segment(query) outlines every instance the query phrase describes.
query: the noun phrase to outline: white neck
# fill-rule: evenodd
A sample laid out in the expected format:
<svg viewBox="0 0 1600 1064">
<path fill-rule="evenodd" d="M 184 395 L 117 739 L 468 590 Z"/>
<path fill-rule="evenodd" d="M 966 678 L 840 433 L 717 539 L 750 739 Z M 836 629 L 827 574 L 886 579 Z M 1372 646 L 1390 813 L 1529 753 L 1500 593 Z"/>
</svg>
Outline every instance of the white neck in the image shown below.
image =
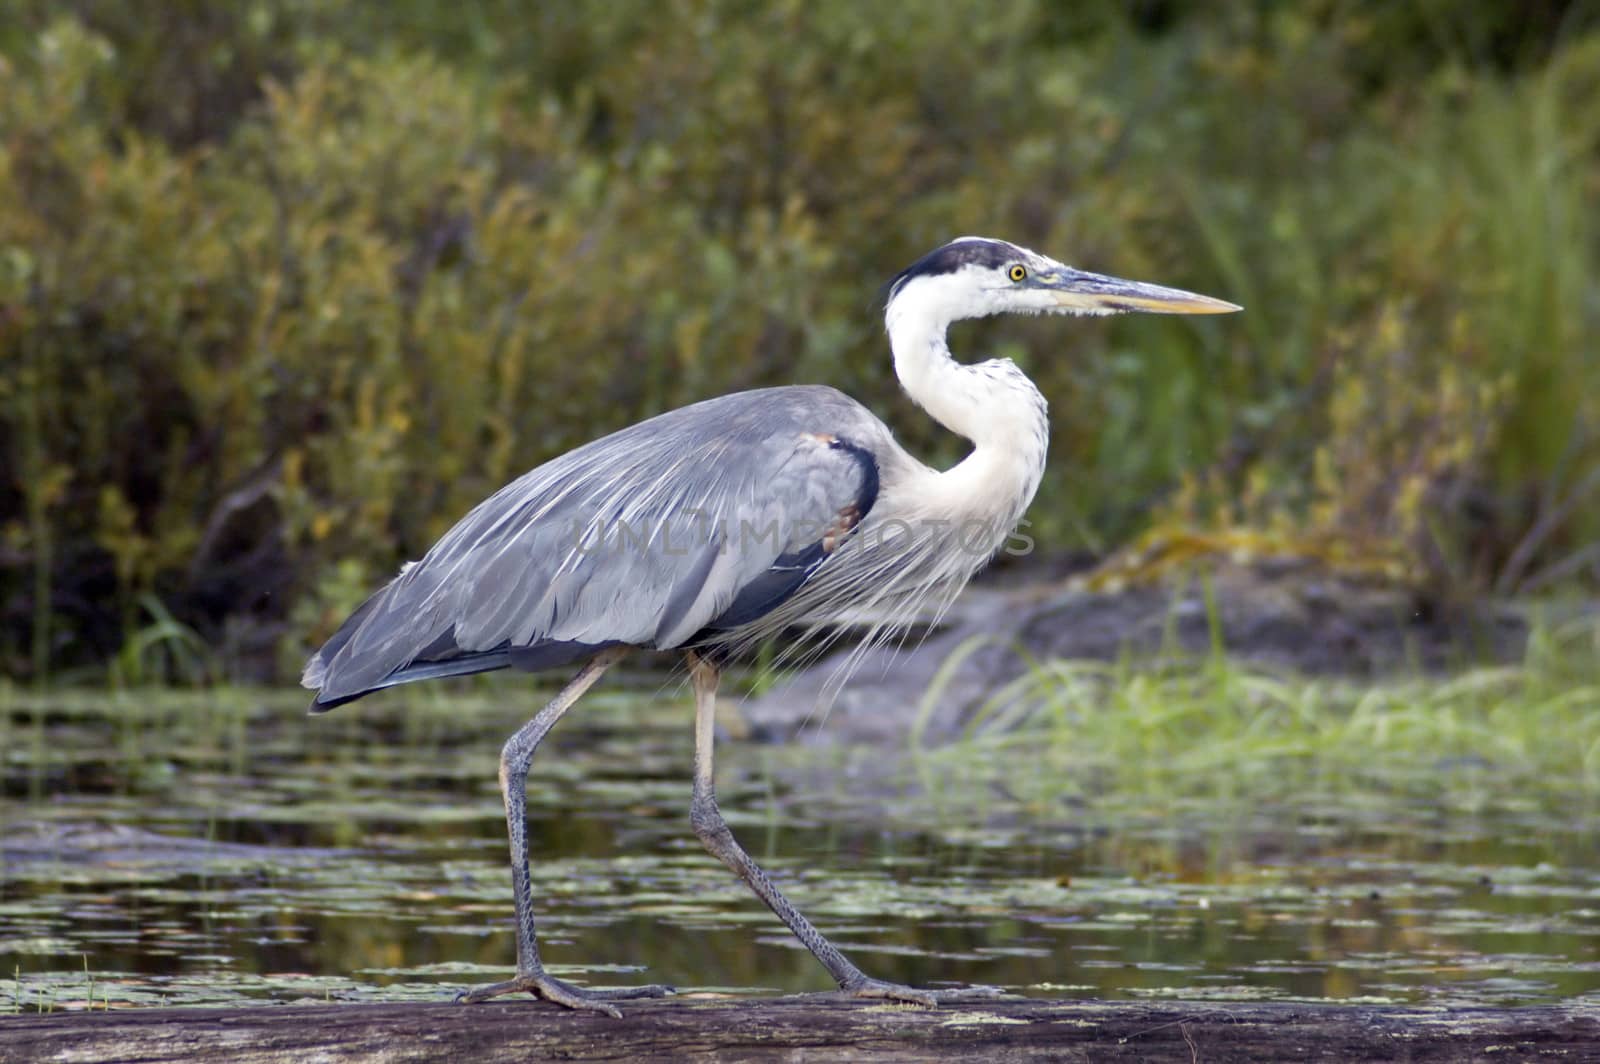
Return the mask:
<svg viewBox="0 0 1600 1064">
<path fill-rule="evenodd" d="M 967 366 L 953 360 L 945 336 L 950 319 L 939 311 L 940 298 L 932 286 L 918 284 L 898 294 L 887 307 L 886 320 L 897 375 L 905 392 L 943 426 L 973 442 L 974 450 L 966 459 L 944 472 L 929 470 L 919 501 L 927 513 L 957 519 L 974 517 L 998 523 L 1002 537 L 1015 525 L 1032 499 L 1042 478 L 1048 439 L 1047 407 L 1044 398 L 1023 373 L 1007 359 Z"/>
</svg>

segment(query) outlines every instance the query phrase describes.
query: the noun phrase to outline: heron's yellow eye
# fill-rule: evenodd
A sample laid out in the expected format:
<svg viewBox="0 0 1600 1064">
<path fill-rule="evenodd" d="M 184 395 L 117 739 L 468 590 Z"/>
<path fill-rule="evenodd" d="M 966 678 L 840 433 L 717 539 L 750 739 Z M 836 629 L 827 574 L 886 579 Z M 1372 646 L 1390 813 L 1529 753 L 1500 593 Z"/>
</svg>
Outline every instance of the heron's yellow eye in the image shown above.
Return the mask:
<svg viewBox="0 0 1600 1064">
<path fill-rule="evenodd" d="M 1020 264 L 1013 264 L 1009 270 L 1009 277 L 1014 282 L 1019 282 L 1023 280 L 1027 277 L 1027 271 L 1025 267 Z"/>
</svg>

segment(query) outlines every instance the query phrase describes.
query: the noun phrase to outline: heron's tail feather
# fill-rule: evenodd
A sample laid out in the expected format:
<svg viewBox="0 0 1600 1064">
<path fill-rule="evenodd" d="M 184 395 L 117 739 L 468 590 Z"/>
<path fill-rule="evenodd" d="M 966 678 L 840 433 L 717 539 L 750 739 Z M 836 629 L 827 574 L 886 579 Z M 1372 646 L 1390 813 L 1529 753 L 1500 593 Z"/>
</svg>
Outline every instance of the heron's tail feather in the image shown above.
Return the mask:
<svg viewBox="0 0 1600 1064">
<path fill-rule="evenodd" d="M 320 691 L 329 685 L 329 667 L 340 650 L 347 645 L 389 588 L 385 587 L 372 595 L 345 620 L 334 634 L 307 661 L 301 676 L 301 684 L 304 688 Z M 329 708 L 345 699 L 341 699 L 324 707 Z"/>
<path fill-rule="evenodd" d="M 311 707 L 311 713 L 321 713 L 379 690 L 420 680 L 467 675 L 511 667 L 530 672 L 570 664 L 616 644 L 615 640 L 589 644 L 581 641 L 537 639 L 523 646 L 506 643 L 485 650 L 462 646 L 457 640 L 455 624 L 449 624 L 425 641 L 418 635 L 412 590 L 396 581 L 373 595 L 357 609 L 307 662 L 301 678 L 302 686 L 319 692 Z M 426 633 L 432 626 L 421 626 Z"/>
<path fill-rule="evenodd" d="M 320 692 L 309 709 L 312 714 L 322 713 L 379 690 L 420 680 L 467 675 L 510 667 L 512 663 L 509 650 L 503 649 L 466 655 L 435 661 L 418 661 L 396 670 L 378 682 L 352 693 L 338 694 L 326 697 Z M 320 666 L 320 654 L 309 662 L 302 680 L 304 686 L 322 688 L 320 673 L 316 685 L 312 683 L 313 670 Z"/>
</svg>

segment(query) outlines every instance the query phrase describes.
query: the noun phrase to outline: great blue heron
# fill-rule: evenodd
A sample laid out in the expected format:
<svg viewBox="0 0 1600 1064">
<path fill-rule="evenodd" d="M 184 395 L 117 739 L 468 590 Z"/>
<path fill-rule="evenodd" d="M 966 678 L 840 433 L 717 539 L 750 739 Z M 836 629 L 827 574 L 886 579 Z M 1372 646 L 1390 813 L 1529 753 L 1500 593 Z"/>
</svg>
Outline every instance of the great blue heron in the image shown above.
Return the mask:
<svg viewBox="0 0 1600 1064">
<path fill-rule="evenodd" d="M 740 392 L 677 409 L 594 441 L 535 468 L 479 504 L 428 551 L 364 603 L 308 662 L 301 682 L 318 692 L 311 710 L 317 713 L 398 683 L 512 667 L 530 671 L 582 663 L 571 682 L 503 746 L 499 776 L 507 818 L 517 926 L 517 977 L 462 994 L 471 1003 L 522 990 L 570 1007 L 620 1015 L 611 1000 L 662 995 L 665 987 L 583 990 L 548 975 L 537 950 L 528 860 L 524 785 L 533 753 L 552 726 L 630 647 L 683 652 L 695 694 L 695 759 L 690 823 L 707 850 L 729 866 L 792 931 L 848 994 L 933 1005 L 933 993 L 868 978 L 795 909 L 735 840 L 716 805 L 713 773 L 714 704 L 720 669 L 729 651 L 784 631 L 818 634 L 829 621 L 866 612 L 881 619 L 875 638 L 914 616 L 930 595 L 949 601 L 1013 531 L 1038 488 L 1045 464 L 1048 425 L 1045 398 L 1010 359 L 958 364 L 946 344 L 949 323 L 996 314 L 1224 313 L 1240 307 L 1189 292 L 1084 272 L 1004 241 L 966 236 L 933 251 L 896 276 L 887 289 L 886 324 L 899 383 L 937 422 L 972 442 L 972 453 L 948 471 L 930 468 L 905 451 L 875 414 L 829 386 L 790 386 Z"/>
</svg>

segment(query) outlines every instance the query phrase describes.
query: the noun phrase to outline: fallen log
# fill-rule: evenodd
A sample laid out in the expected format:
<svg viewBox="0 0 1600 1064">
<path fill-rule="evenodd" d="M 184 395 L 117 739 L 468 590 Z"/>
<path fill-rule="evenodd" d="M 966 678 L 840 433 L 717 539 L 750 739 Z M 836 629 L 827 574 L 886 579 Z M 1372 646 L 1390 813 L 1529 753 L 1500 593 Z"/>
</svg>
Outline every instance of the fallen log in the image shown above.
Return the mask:
<svg viewBox="0 0 1600 1064">
<path fill-rule="evenodd" d="M 761 1061 L 781 1058 L 850 1061 L 980 1058 L 989 1061 L 1337 1061 L 1600 1060 L 1600 1005 L 1579 1003 L 1508 1009 L 1281 1003 L 1089 1002 L 1011 998 L 927 1009 L 850 1001 L 822 995 L 760 1000 L 694 997 L 627 1003 L 622 1020 L 572 1012 L 527 999 L 468 1007 L 445 1003 L 301 1005 L 239 1009 L 148 1009 L 0 1016 L 0 1062 L 76 1061 L 270 1063 L 293 1061 L 523 1061 L 540 1059 Z"/>
</svg>

